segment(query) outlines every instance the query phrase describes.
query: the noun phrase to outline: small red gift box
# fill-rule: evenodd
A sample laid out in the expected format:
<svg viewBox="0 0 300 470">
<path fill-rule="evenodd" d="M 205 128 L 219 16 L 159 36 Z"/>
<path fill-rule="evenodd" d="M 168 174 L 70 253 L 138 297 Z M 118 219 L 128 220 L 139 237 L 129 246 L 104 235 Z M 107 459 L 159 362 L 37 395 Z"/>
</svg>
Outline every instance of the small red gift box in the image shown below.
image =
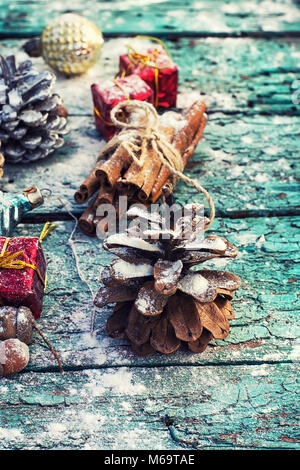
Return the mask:
<svg viewBox="0 0 300 470">
<path fill-rule="evenodd" d="M 119 103 L 128 99 L 151 102 L 149 103 L 153 104 L 153 93 L 151 88 L 137 75 L 132 75 L 127 77 L 116 80 L 107 80 L 100 84 L 93 84 L 91 88 L 94 105 L 94 112 L 96 127 L 100 133 L 104 136 L 107 141 L 116 133 L 116 127 L 111 123 L 110 114 L 111 110 Z"/>
<path fill-rule="evenodd" d="M 129 48 L 128 54 L 122 55 L 120 57 L 119 64 L 120 72 L 126 75 L 136 74 L 140 77 L 152 88 L 154 95 L 154 103 L 155 107 L 161 106 L 167 108 L 172 107 L 176 107 L 176 103 L 178 86 L 178 71 L 177 67 L 165 50 L 160 48 L 152 48 L 148 49 L 146 54 L 137 53 L 134 49 Z"/>
<path fill-rule="evenodd" d="M 29 308 L 36 319 L 40 317 L 42 310 L 43 298 L 45 286 L 46 268 L 46 262 L 39 238 L 27 237 L 8 238 L 0 237 L 0 298 L 3 304 L 17 306 L 25 306 Z"/>
</svg>

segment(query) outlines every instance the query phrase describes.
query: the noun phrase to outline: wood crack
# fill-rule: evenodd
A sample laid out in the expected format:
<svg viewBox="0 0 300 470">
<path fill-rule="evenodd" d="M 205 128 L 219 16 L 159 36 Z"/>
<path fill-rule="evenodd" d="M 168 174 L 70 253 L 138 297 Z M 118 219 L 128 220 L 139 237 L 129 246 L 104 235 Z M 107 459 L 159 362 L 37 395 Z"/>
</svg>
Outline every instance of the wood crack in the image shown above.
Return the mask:
<svg viewBox="0 0 300 470">
<path fill-rule="evenodd" d="M 299 208 L 285 209 L 284 208 L 275 210 L 261 209 L 255 210 L 233 211 L 229 213 L 221 210 L 216 209 L 216 217 L 224 219 L 239 219 L 254 218 L 277 217 L 292 217 L 300 215 L 300 206 Z M 51 213 L 38 213 L 26 215 L 21 223 L 30 224 L 40 224 L 44 223 L 48 221 L 54 222 L 61 221 L 73 221 L 72 217 L 66 212 L 57 213 L 57 212 Z M 83 211 L 77 211 L 77 210 L 72 213 L 79 218 Z"/>
<path fill-rule="evenodd" d="M 202 364 L 184 362 L 180 363 L 180 367 L 197 367 L 201 368 L 210 367 L 227 367 L 254 366 L 252 365 L 272 365 L 293 364 L 294 360 L 266 360 L 268 361 L 260 360 L 242 360 L 244 361 L 226 362 L 221 363 L 212 361 L 208 361 Z M 162 364 L 153 362 L 152 364 L 145 364 L 141 365 L 131 364 L 99 365 L 92 365 L 74 366 L 64 365 L 64 372 L 76 372 L 83 371 L 121 368 L 136 369 L 146 369 L 165 368 L 178 367 L 178 364 L 174 363 Z M 21 374 L 32 373 L 42 374 L 56 372 L 60 370 L 55 366 L 48 366 L 44 368 L 40 367 L 32 367 L 28 366 L 25 371 L 21 372 Z"/>
</svg>

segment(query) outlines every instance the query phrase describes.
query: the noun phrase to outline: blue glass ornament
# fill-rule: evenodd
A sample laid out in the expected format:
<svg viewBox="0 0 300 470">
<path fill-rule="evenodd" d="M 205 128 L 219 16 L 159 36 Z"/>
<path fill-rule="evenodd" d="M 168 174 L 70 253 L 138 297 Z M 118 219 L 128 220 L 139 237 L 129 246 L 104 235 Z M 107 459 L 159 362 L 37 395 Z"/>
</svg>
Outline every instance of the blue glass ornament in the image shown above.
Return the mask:
<svg viewBox="0 0 300 470">
<path fill-rule="evenodd" d="M 23 191 L 23 193 L 19 194 L 4 193 L 0 191 L 0 235 L 5 237 L 10 236 L 11 232 L 15 227 L 21 220 L 24 214 L 39 206 L 43 204 L 44 199 L 40 191 L 37 187 L 33 186 Z"/>
</svg>

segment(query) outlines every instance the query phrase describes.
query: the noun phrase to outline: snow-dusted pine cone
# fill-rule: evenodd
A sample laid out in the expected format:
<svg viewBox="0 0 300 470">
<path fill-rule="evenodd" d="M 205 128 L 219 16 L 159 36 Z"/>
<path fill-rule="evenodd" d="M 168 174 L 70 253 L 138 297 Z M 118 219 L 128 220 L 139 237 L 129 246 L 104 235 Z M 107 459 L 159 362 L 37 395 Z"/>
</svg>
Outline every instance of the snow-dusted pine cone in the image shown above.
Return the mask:
<svg viewBox="0 0 300 470">
<path fill-rule="evenodd" d="M 0 140 L 2 144 L 1 150 L 4 155 L 6 162 L 28 162 L 40 159 L 45 157 L 63 144 L 63 136 L 66 132 L 66 119 L 67 111 L 62 105 L 62 100 L 57 94 L 53 94 L 52 89 L 55 82 L 55 75 L 49 71 L 38 72 L 33 66 L 30 60 L 22 61 L 17 67 L 14 55 L 6 58 L 0 57 Z"/>
<path fill-rule="evenodd" d="M 224 271 L 203 269 L 199 270 L 191 270 L 190 268 L 213 258 L 235 258 L 238 252 L 236 248 L 225 239 L 217 236 L 200 237 L 206 219 L 198 215 L 200 206 L 193 204 L 185 206 L 185 213 L 177 222 L 172 230 L 166 228 L 165 220 L 158 214 L 151 214 L 147 211 L 133 207 L 128 212 L 129 217 L 137 217 L 143 221 L 144 227 L 139 224 L 123 233 L 109 236 L 102 246 L 120 258 L 111 262 L 110 266 L 102 270 L 101 277 L 104 287 L 100 288 L 95 299 L 95 305 L 100 308 L 110 303 L 116 303 L 114 312 L 107 322 L 107 334 L 115 338 L 128 338 L 135 352 L 143 356 L 152 354 L 156 351 L 166 354 L 172 353 L 179 349 L 182 343 L 187 343 L 189 349 L 194 352 L 203 352 L 212 338 L 224 339 L 229 333 L 229 320 L 235 317 L 230 301 L 233 297 L 233 293 L 240 285 L 240 279 L 233 274 Z"/>
</svg>

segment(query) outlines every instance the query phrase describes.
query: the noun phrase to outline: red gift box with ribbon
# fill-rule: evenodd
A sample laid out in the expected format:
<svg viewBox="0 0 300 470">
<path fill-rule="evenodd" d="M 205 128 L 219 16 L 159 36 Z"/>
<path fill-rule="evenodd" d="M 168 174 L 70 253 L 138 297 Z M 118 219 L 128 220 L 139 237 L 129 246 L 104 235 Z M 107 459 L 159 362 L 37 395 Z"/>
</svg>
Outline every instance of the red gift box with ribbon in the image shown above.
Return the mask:
<svg viewBox="0 0 300 470">
<path fill-rule="evenodd" d="M 46 277 L 46 261 L 39 238 L 29 237 L 22 237 L 10 238 L 0 237 L 0 300 L 3 305 L 26 306 L 31 310 L 36 319 L 40 317 L 42 310 L 44 292 Z"/>
<path fill-rule="evenodd" d="M 107 80 L 99 84 L 92 84 L 91 88 L 94 106 L 94 114 L 96 127 L 106 140 L 110 140 L 117 130 L 111 121 L 110 114 L 112 109 L 120 102 L 131 99 L 132 100 L 146 101 L 153 104 L 153 93 L 151 88 L 137 75 L 132 75 L 127 77 L 114 80 Z"/>
<path fill-rule="evenodd" d="M 176 107 L 177 94 L 178 90 L 178 68 L 166 51 L 166 50 L 159 47 L 147 49 L 147 53 L 139 53 L 132 47 L 128 45 L 128 53 L 120 56 L 119 65 L 121 75 L 131 76 L 131 74 L 136 74 L 141 78 L 152 88 L 154 95 L 154 103 L 155 107 L 161 106 L 165 108 Z"/>
</svg>

